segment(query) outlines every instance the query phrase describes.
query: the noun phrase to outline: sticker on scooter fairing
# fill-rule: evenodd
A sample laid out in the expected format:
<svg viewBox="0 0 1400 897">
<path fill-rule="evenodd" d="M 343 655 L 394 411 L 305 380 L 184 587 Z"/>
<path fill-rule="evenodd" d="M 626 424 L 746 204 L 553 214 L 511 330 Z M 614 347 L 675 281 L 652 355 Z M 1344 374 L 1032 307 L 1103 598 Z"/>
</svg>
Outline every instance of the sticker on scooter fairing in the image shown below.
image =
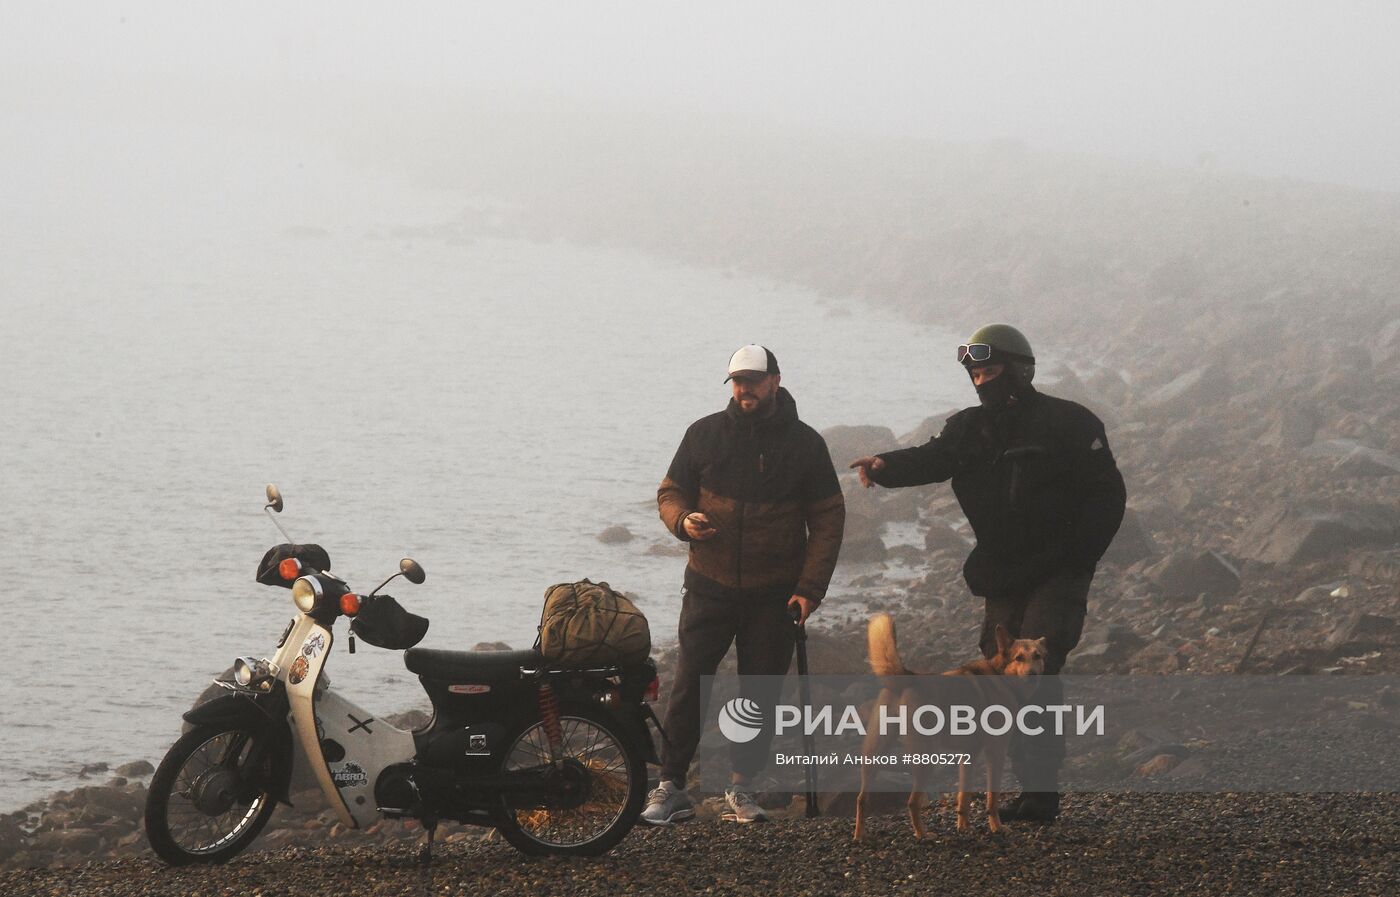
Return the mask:
<svg viewBox="0 0 1400 897">
<path fill-rule="evenodd" d="M 356 787 L 365 786 L 368 782 L 367 772 L 358 764 L 351 761 L 338 768 L 333 767 L 330 772 L 333 782 L 337 788 Z"/>
<path fill-rule="evenodd" d="M 480 684 L 461 684 L 459 685 L 449 685 L 448 689 L 449 693 L 474 695 L 487 693 L 491 691 L 491 686 Z"/>
<path fill-rule="evenodd" d="M 288 680 L 291 685 L 298 685 L 305 679 L 309 671 L 309 664 L 305 656 L 299 656 L 295 658 L 290 667 L 288 675 Z"/>
<path fill-rule="evenodd" d="M 300 652 L 302 656 L 312 660 L 317 657 L 325 650 L 325 638 L 323 633 L 315 632 L 308 636 L 301 648 Z"/>
<path fill-rule="evenodd" d="M 355 724 L 348 730 L 347 734 L 352 734 L 360 729 L 364 729 L 367 734 L 373 734 L 373 729 L 370 728 L 369 724 L 375 721 L 371 716 L 362 721 L 352 714 L 347 714 L 348 719 Z"/>
</svg>

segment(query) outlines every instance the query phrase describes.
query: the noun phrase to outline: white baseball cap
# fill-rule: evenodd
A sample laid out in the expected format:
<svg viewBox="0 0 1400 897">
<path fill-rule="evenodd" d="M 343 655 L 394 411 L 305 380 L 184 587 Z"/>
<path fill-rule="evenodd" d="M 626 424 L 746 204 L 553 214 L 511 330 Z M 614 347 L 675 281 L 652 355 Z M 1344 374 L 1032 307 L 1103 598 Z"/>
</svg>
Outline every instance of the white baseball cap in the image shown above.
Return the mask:
<svg viewBox="0 0 1400 897">
<path fill-rule="evenodd" d="M 728 375 L 724 382 L 737 378 L 758 378 L 780 373 L 776 358 L 770 350 L 758 344 L 750 344 L 740 348 L 731 357 L 728 367 Z"/>
</svg>

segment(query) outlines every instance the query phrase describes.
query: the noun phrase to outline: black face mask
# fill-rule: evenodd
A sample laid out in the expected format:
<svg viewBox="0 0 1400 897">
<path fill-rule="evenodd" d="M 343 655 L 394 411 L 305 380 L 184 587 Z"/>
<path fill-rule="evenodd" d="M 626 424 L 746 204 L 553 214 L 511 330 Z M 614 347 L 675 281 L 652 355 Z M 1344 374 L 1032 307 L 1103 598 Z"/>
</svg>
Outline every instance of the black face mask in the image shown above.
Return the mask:
<svg viewBox="0 0 1400 897">
<path fill-rule="evenodd" d="M 992 412 L 999 412 L 1011 406 L 1012 402 L 1016 397 L 1019 385 L 1009 366 L 994 379 L 977 386 L 975 388 L 982 406 Z"/>
</svg>

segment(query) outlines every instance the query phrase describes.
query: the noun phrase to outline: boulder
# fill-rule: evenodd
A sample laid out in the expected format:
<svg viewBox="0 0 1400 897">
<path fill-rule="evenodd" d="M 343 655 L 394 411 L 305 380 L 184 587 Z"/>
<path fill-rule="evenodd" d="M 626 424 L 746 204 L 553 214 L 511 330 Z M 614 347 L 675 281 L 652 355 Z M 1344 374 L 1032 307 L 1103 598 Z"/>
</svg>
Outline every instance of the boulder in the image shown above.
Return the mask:
<svg viewBox="0 0 1400 897">
<path fill-rule="evenodd" d="M 7 861 L 24 847 L 27 839 L 25 833 L 15 821 L 7 817 L 0 817 L 0 863 Z"/>
<path fill-rule="evenodd" d="M 59 792 L 50 798 L 49 808 L 43 815 L 44 827 L 55 828 L 77 822 L 87 822 L 115 817 L 122 818 L 137 818 L 144 806 L 145 786 L 137 784 L 119 787 L 105 786 L 84 786 L 65 792 Z"/>
<path fill-rule="evenodd" d="M 602 543 L 607 544 L 620 544 L 632 541 L 635 537 L 628 527 L 621 525 L 614 525 L 606 528 L 597 535 L 597 540 Z"/>
<path fill-rule="evenodd" d="M 1236 594 L 1240 586 L 1240 574 L 1234 564 L 1216 551 L 1176 551 L 1144 570 L 1144 576 L 1166 594 L 1174 596 L 1193 596 L 1204 594 L 1213 597 L 1224 597 Z"/>
<path fill-rule="evenodd" d="M 1230 379 L 1218 375 L 1212 366 L 1190 369 L 1148 394 L 1140 403 L 1144 409 L 1161 413 L 1189 410 L 1195 406 L 1219 403 L 1228 398 Z"/>
<path fill-rule="evenodd" d="M 1067 675 L 1085 673 L 1093 673 L 1113 671 L 1148 643 L 1127 627 L 1115 624 L 1095 627 L 1085 631 L 1078 648 L 1071 652 L 1063 673 Z"/>
<path fill-rule="evenodd" d="M 1127 398 L 1129 386 L 1120 373 L 1113 369 L 1102 367 L 1094 367 L 1083 379 L 1084 385 L 1089 395 L 1094 398 L 1094 405 L 1119 405 Z"/>
<path fill-rule="evenodd" d="M 149 761 L 143 760 L 138 760 L 127 763 L 117 767 L 115 773 L 119 776 L 130 778 L 138 778 L 151 775 L 155 772 L 154 767 Z"/>
<path fill-rule="evenodd" d="M 912 567 L 921 566 L 927 558 L 927 553 L 925 549 L 915 545 L 907 544 L 898 544 L 887 548 L 886 560 Z"/>
<path fill-rule="evenodd" d="M 849 463 L 859 457 L 891 450 L 897 446 L 893 431 L 888 427 L 869 425 L 837 425 L 821 431 L 821 435 L 825 440 L 833 462 L 838 471 L 844 470 Z"/>
<path fill-rule="evenodd" d="M 1183 421 L 1167 428 L 1158 443 L 1159 450 L 1164 458 L 1174 461 L 1191 460 L 1219 453 L 1221 449 L 1221 438 L 1219 428 L 1209 421 Z"/>
<path fill-rule="evenodd" d="M 926 489 L 915 488 L 867 490 L 876 492 L 877 502 L 877 516 L 882 522 L 911 522 L 919 520 L 920 510 L 926 499 Z"/>
<path fill-rule="evenodd" d="M 880 534 L 880 523 L 873 518 L 847 512 L 845 531 L 839 557 L 840 563 L 872 563 L 884 561 L 888 553 Z"/>
<path fill-rule="evenodd" d="M 1395 584 L 1400 583 L 1400 550 L 1389 552 L 1363 552 L 1354 557 L 1349 566 L 1350 573 L 1374 582 Z"/>
<path fill-rule="evenodd" d="M 1357 610 L 1350 613 L 1336 624 L 1328 636 L 1324 647 L 1335 654 L 1357 651 L 1379 645 L 1393 643 L 1396 635 L 1400 630 L 1400 625 L 1392 618 Z"/>
<path fill-rule="evenodd" d="M 1128 507 L 1118 531 L 1104 556 L 1104 560 L 1124 566 L 1127 566 L 1157 553 L 1157 547 L 1136 511 Z"/>
<path fill-rule="evenodd" d="M 1400 457 L 1386 452 L 1358 445 L 1335 463 L 1334 470 L 1338 474 L 1355 477 L 1384 477 L 1400 474 Z"/>
<path fill-rule="evenodd" d="M 1181 762 L 1181 758 L 1173 754 L 1166 753 L 1156 755 L 1135 767 L 1132 776 L 1136 778 L 1152 778 L 1171 771 Z"/>
<path fill-rule="evenodd" d="M 1395 318 L 1390 321 L 1378 331 L 1375 346 L 1371 352 L 1371 358 L 1374 365 L 1381 366 L 1393 363 L 1400 355 L 1400 318 Z"/>
<path fill-rule="evenodd" d="M 1400 539 L 1400 522 L 1395 508 L 1383 505 L 1357 505 L 1345 510 L 1321 510 L 1279 502 L 1265 509 L 1240 536 L 1238 543 L 1240 556 L 1270 564 L 1294 564 L 1331 556 L 1359 546 L 1376 545 L 1395 548 Z"/>
<path fill-rule="evenodd" d="M 36 851 L 80 855 L 90 854 L 98 850 L 102 843 L 101 838 L 96 832 L 86 829 L 64 829 L 44 832 L 35 837 L 33 847 Z"/>
<path fill-rule="evenodd" d="M 1276 411 L 1259 440 L 1263 445 L 1284 449 L 1295 449 L 1307 447 L 1313 442 L 1318 426 L 1317 412 L 1310 406 L 1298 403 L 1291 403 Z"/>
<path fill-rule="evenodd" d="M 1181 734 L 1160 726 L 1145 725 L 1130 729 L 1119 738 L 1118 748 L 1127 758 L 1138 759 L 1161 753 L 1185 754 L 1188 750 L 1177 742 Z"/>
<path fill-rule="evenodd" d="M 1182 524 L 1181 515 L 1168 503 L 1150 500 L 1137 500 L 1126 510 L 1132 511 L 1138 524 L 1148 533 L 1176 533 Z M 1127 526 L 1127 511 L 1125 511 L 1125 516 L 1123 526 Z"/>
<path fill-rule="evenodd" d="M 1363 445 L 1354 438 L 1334 438 L 1317 442 L 1307 447 L 1300 453 L 1302 457 L 1315 460 L 1338 462 Z"/>
<path fill-rule="evenodd" d="M 1074 371 L 1062 362 L 1042 374 L 1038 370 L 1035 385 L 1037 389 L 1054 396 L 1088 406 L 1098 404 L 1086 385 Z"/>
<path fill-rule="evenodd" d="M 887 522 L 910 522 L 918 520 L 920 511 L 927 499 L 929 490 L 917 488 L 884 489 L 880 487 L 866 488 L 860 485 L 858 477 L 852 474 L 840 477 L 847 516 L 859 516 L 869 518 L 881 525 Z"/>
<path fill-rule="evenodd" d="M 922 445 L 941 433 L 948 418 L 952 416 L 962 409 L 954 408 L 942 414 L 928 417 L 913 429 L 899 437 L 898 442 L 899 447 L 909 447 Z"/>
<path fill-rule="evenodd" d="M 925 548 L 929 551 L 945 550 L 961 554 L 965 554 L 971 549 L 972 543 L 947 524 L 934 519 L 929 525 L 924 538 Z"/>
<path fill-rule="evenodd" d="M 645 552 L 648 556 L 669 557 L 687 557 L 689 550 L 687 544 L 674 541 L 658 542 L 649 545 Z"/>
<path fill-rule="evenodd" d="M 1169 778 L 1187 780 L 1200 780 L 1205 778 L 1209 771 L 1209 766 L 1201 756 L 1193 756 L 1184 760 L 1165 775 Z"/>
<path fill-rule="evenodd" d="M 1201 502 L 1195 490 L 1184 484 L 1178 483 L 1167 489 L 1165 496 L 1167 505 L 1178 514 L 1187 514 L 1201 506 Z"/>
</svg>

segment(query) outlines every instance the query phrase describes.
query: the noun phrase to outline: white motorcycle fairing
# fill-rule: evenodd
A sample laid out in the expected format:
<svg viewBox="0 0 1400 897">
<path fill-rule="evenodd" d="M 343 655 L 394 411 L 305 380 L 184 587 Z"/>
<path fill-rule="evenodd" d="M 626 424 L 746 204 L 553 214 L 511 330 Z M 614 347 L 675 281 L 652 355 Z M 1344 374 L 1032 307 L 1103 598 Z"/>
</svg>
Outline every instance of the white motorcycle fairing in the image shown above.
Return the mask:
<svg viewBox="0 0 1400 897">
<path fill-rule="evenodd" d="M 373 787 L 384 767 L 413 759 L 416 750 L 412 733 L 386 724 L 321 684 L 323 668 L 333 642 L 332 632 L 303 614 L 283 648 L 289 660 L 278 674 L 286 677 L 292 725 L 303 754 L 341 822 L 352 829 L 367 826 L 379 817 Z"/>
</svg>

